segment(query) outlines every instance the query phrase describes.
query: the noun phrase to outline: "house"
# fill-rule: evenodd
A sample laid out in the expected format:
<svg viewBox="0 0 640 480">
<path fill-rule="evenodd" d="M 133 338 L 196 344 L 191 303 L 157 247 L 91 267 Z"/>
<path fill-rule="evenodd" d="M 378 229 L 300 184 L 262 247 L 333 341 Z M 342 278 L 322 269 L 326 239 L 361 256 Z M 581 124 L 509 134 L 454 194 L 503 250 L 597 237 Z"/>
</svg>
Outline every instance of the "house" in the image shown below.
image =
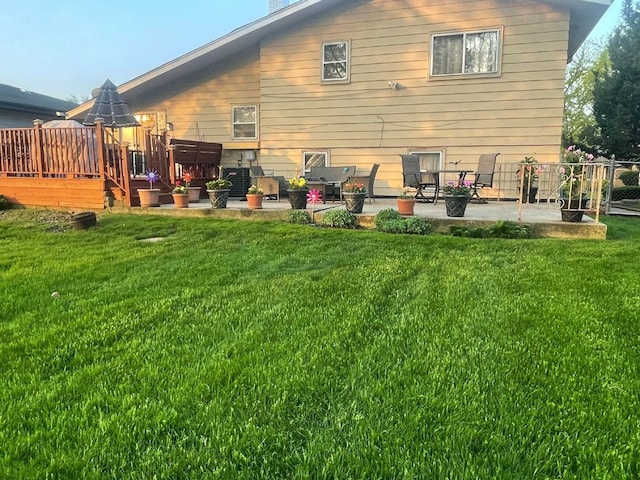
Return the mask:
<svg viewBox="0 0 640 480">
<path fill-rule="evenodd" d="M 223 143 L 222 167 L 259 165 L 283 176 L 296 176 L 312 165 L 357 165 L 357 169 L 368 170 L 374 162 L 381 164 L 376 181 L 377 195 L 396 195 L 402 184 L 400 153 L 419 153 L 423 168 L 443 168 L 453 162 L 460 162 L 459 168 L 475 169 L 481 153 L 500 152 L 500 162 L 515 162 L 532 155 L 542 162 L 559 161 L 566 64 L 610 5 L 610 0 L 388 0 L 301 0 L 122 84 L 117 88 L 134 113 L 147 121 L 147 128 L 175 137 Z M 67 117 L 82 120 L 91 106 L 89 102 L 70 111 Z"/>
<path fill-rule="evenodd" d="M 33 127 L 33 120 L 38 119 L 45 121 L 65 118 L 65 112 L 77 106 L 75 103 L 36 93 L 8 85 L 0 84 L 0 128 Z"/>
</svg>

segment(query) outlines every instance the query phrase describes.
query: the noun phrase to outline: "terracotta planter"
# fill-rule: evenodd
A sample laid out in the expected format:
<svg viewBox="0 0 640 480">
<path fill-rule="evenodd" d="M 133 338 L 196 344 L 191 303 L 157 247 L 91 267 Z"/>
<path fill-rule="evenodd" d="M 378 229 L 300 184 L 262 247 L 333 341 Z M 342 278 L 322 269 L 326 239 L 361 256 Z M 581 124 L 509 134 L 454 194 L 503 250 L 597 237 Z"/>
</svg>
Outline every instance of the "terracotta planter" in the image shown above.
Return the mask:
<svg viewBox="0 0 640 480">
<path fill-rule="evenodd" d="M 357 214 L 362 213 L 366 196 L 366 193 L 361 193 L 343 192 L 343 196 L 345 200 L 345 206 L 347 210 L 352 213 Z"/>
<path fill-rule="evenodd" d="M 246 194 L 247 203 L 247 207 L 252 210 L 258 209 L 262 209 L 264 195 L 262 194 Z"/>
<path fill-rule="evenodd" d="M 446 211 L 447 216 L 452 217 L 463 217 L 465 213 L 467 204 L 468 204 L 470 197 L 467 195 L 444 195 Z"/>
<path fill-rule="evenodd" d="M 397 205 L 398 211 L 401 215 L 410 216 L 414 214 L 414 209 L 416 201 L 415 198 L 397 198 Z"/>
<path fill-rule="evenodd" d="M 208 195 L 213 208 L 218 209 L 226 208 L 227 204 L 228 196 L 229 198 L 230 189 L 217 189 L 213 190 L 207 190 Z"/>
<path fill-rule="evenodd" d="M 175 208 L 188 208 L 189 204 L 189 195 L 190 194 L 187 193 L 183 194 L 172 194 Z"/>
<path fill-rule="evenodd" d="M 140 206 L 144 208 L 151 207 L 156 207 L 160 205 L 159 196 L 160 198 L 160 189 L 139 189 L 137 190 L 140 200 Z"/>
<path fill-rule="evenodd" d="M 307 196 L 308 190 L 304 189 L 305 190 L 287 190 L 288 194 L 289 201 L 291 205 L 292 209 L 306 209 L 307 205 Z"/>
<path fill-rule="evenodd" d="M 200 201 L 201 187 L 188 187 L 189 195 L 189 202 L 192 203 L 197 203 Z"/>
</svg>

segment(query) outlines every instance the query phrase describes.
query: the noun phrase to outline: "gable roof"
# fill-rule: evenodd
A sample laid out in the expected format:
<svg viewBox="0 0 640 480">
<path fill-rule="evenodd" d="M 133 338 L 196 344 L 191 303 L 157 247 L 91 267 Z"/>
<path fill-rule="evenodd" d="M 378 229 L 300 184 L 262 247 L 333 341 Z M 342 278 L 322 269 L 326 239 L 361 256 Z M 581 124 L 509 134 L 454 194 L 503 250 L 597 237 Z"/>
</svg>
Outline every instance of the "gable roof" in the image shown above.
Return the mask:
<svg viewBox="0 0 640 480">
<path fill-rule="evenodd" d="M 40 114 L 48 116 L 59 116 L 58 112 L 66 112 L 77 106 L 75 103 L 68 101 L 33 92 L 27 90 L 4 84 L 0 84 L 0 109 L 21 112 Z"/>
<path fill-rule="evenodd" d="M 343 5 L 349 2 L 344 0 L 300 0 L 295 3 L 237 29 L 219 38 L 120 85 L 117 89 L 126 100 L 128 94 L 137 93 L 144 90 L 149 90 L 178 79 L 253 47 L 259 47 L 260 41 L 268 35 L 281 31 L 302 21 L 324 12 L 337 5 Z M 571 9 L 571 17 L 568 48 L 568 58 L 570 59 L 609 7 L 612 0 L 547 0 L 543 2 Z M 69 116 L 76 117 L 85 113 L 91 106 L 92 100 L 69 112 Z"/>
</svg>

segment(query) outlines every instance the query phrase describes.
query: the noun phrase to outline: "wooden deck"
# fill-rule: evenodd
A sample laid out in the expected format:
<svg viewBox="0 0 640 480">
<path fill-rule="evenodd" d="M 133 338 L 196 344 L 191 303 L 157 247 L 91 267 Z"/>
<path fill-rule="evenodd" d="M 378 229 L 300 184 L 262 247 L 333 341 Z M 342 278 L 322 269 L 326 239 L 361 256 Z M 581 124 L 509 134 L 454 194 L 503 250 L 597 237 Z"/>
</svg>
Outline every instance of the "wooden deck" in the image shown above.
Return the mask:
<svg viewBox="0 0 640 480">
<path fill-rule="evenodd" d="M 0 191 L 11 203 L 26 206 L 98 209 L 117 204 L 128 207 L 139 205 L 138 188 L 145 188 L 145 182 L 131 177 L 130 170 L 132 159 L 127 145 L 119 143 L 111 132 L 100 122 L 94 127 L 60 128 L 45 128 L 41 121 L 34 121 L 34 128 L 0 129 Z M 154 185 L 168 193 L 182 171 L 190 170 L 194 175 L 194 179 L 202 184 L 217 175 L 220 163 L 222 144 L 173 139 L 169 147 L 165 137 L 146 134 L 145 170 L 157 170 L 162 180 Z"/>
</svg>

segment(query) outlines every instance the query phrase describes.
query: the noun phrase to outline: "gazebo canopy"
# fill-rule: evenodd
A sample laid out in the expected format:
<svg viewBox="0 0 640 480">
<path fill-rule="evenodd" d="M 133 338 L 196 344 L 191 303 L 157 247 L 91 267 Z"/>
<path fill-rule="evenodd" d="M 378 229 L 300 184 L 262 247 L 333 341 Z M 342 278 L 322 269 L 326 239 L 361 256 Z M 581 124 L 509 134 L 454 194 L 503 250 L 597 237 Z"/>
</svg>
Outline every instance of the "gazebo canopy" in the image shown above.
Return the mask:
<svg viewBox="0 0 640 480">
<path fill-rule="evenodd" d="M 83 122 L 84 125 L 95 125 L 96 118 L 103 118 L 105 126 L 109 126 L 113 128 L 139 125 L 123 98 L 118 92 L 116 87 L 108 78 L 101 87 L 99 92 L 95 99 L 94 104 Z"/>
</svg>

